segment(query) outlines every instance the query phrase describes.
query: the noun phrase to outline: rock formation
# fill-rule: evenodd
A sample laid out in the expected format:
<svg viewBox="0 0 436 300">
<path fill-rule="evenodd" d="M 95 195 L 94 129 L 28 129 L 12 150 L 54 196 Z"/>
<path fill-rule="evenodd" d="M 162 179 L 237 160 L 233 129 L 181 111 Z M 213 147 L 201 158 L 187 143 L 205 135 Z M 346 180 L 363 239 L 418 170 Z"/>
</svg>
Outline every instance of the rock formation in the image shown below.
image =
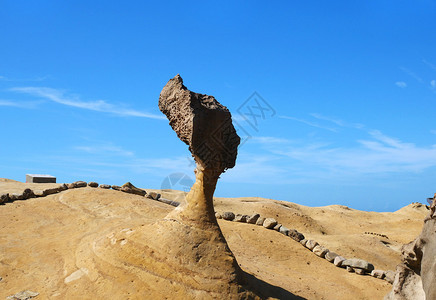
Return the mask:
<svg viewBox="0 0 436 300">
<path fill-rule="evenodd" d="M 435 260 L 436 254 L 436 193 L 430 206 L 430 211 L 428 215 L 425 219 L 423 229 L 420 235 L 412 242 L 402 247 L 402 259 L 403 263 L 398 265 L 397 268 L 392 290 L 385 298 L 386 300 L 407 299 L 419 300 L 420 299 L 436 299 L 436 262 Z"/>
<path fill-rule="evenodd" d="M 159 97 L 159 108 L 168 117 L 170 125 L 180 139 L 187 144 L 196 164 L 195 174 L 196 180 L 185 200 L 163 219 L 152 224 L 134 228 L 129 232 L 114 232 L 109 239 L 101 239 L 95 244 L 96 253 L 109 259 L 109 263 L 113 265 L 119 264 L 138 267 L 153 275 L 157 289 L 175 289 L 180 299 L 227 298 L 225 299 L 257 298 L 256 294 L 243 287 L 244 273 L 240 268 L 233 254 L 230 250 L 217 222 L 213 204 L 213 196 L 219 176 L 227 169 L 234 167 L 240 139 L 233 126 L 230 112 L 213 97 L 189 91 L 183 84 L 182 78 L 178 75 L 166 84 Z M 119 244 L 111 241 L 124 241 Z"/>
<path fill-rule="evenodd" d="M 159 109 L 168 117 L 170 125 L 180 139 L 187 144 L 197 166 L 196 171 L 196 181 L 187 196 L 185 205 L 183 205 L 169 217 L 186 220 L 200 224 L 216 224 L 212 200 L 217 181 L 222 172 L 235 165 L 237 150 L 240 140 L 232 124 L 231 115 L 228 109 L 222 105 L 212 96 L 195 93 L 188 90 L 184 85 L 181 76 L 177 75 L 166 84 L 159 97 Z"/>
</svg>

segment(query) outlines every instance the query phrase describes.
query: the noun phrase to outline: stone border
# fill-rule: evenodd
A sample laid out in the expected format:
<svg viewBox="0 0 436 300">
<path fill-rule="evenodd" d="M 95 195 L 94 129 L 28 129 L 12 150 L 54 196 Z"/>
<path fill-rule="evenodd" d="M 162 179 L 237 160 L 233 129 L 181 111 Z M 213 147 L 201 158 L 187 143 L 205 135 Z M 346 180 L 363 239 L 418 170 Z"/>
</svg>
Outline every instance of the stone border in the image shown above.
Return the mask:
<svg viewBox="0 0 436 300">
<path fill-rule="evenodd" d="M 228 212 L 220 213 L 216 212 L 216 218 L 229 221 L 253 224 L 277 231 L 286 236 L 288 236 L 308 249 L 320 258 L 323 258 L 332 263 L 337 267 L 344 268 L 349 272 L 353 272 L 359 275 L 371 275 L 371 276 L 379 279 L 383 279 L 392 284 L 396 273 L 390 270 L 389 271 L 379 270 L 375 269 L 372 264 L 362 259 L 353 258 L 351 259 L 347 259 L 331 251 L 314 240 L 306 239 L 304 235 L 295 229 L 289 229 L 273 218 L 265 218 L 260 216 L 260 214 L 255 214 L 251 216 L 247 215 L 237 214 L 236 215 L 232 212 Z M 375 234 L 376 235 L 387 237 L 383 235 Z"/>
<path fill-rule="evenodd" d="M 96 182 L 77 181 L 72 183 L 66 184 L 61 184 L 57 187 L 40 190 L 31 190 L 30 188 L 26 188 L 23 192 L 19 193 L 10 193 L 0 194 L 0 205 L 9 202 L 13 202 L 19 200 L 25 200 L 33 198 L 38 198 L 43 197 L 61 192 L 70 189 L 89 187 L 94 188 L 111 189 L 122 192 L 134 194 L 145 197 L 149 199 L 161 202 L 176 207 L 180 205 L 180 202 L 174 201 L 161 197 L 161 194 L 154 192 L 147 192 L 143 189 L 139 189 L 129 182 L 121 186 L 102 184 L 100 185 Z"/>
</svg>

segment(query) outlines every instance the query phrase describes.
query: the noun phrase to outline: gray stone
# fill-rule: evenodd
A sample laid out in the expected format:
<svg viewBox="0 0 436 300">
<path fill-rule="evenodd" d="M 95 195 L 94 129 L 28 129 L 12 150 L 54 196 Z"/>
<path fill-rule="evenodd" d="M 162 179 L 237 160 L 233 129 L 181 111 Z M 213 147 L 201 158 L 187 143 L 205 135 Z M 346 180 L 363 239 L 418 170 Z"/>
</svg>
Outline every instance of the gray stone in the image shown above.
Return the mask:
<svg viewBox="0 0 436 300">
<path fill-rule="evenodd" d="M 218 212 L 216 212 L 215 215 L 216 219 L 222 219 L 222 217 L 220 213 Z"/>
<path fill-rule="evenodd" d="M 290 230 L 286 227 L 285 226 L 281 226 L 279 232 L 287 236 L 288 236 Z"/>
<path fill-rule="evenodd" d="M 101 184 L 99 187 L 103 189 L 109 189 L 112 187 L 110 185 L 106 184 Z"/>
<path fill-rule="evenodd" d="M 257 224 L 256 223 L 260 216 L 260 214 L 255 214 L 251 216 L 247 219 L 247 223 L 253 224 Z"/>
<path fill-rule="evenodd" d="M 120 191 L 121 189 L 121 187 L 116 185 L 112 185 L 111 188 L 114 190 Z"/>
<path fill-rule="evenodd" d="M 351 266 L 349 267 L 364 269 L 365 271 L 372 272 L 370 271 L 374 270 L 374 266 L 370 263 L 364 260 L 360 259 L 352 258 L 354 259 L 348 259 L 342 262 L 342 265 L 345 266 Z"/>
<path fill-rule="evenodd" d="M 338 267 L 345 267 L 342 265 L 343 261 L 344 261 L 347 259 L 341 256 L 337 256 L 337 258 L 336 256 L 333 262 L 334 265 Z"/>
<path fill-rule="evenodd" d="M 146 195 L 146 191 L 142 189 L 135 187 L 132 183 L 128 182 L 121 187 L 121 191 L 127 193 L 133 194 L 141 196 L 145 196 Z"/>
<path fill-rule="evenodd" d="M 329 251 L 326 253 L 324 258 L 328 261 L 333 263 L 334 259 L 339 255 L 333 252 Z"/>
<path fill-rule="evenodd" d="M 324 247 L 320 245 L 316 245 L 318 246 L 315 246 L 312 250 L 313 253 L 322 258 L 324 258 L 326 253 L 329 251 L 329 250 Z"/>
<path fill-rule="evenodd" d="M 317 242 L 313 240 L 308 240 L 306 243 L 306 247 L 311 250 L 313 250 L 315 246 L 319 245 L 318 242 Z"/>
<path fill-rule="evenodd" d="M 50 175 L 36 174 L 26 174 L 26 183 L 56 183 L 56 177 Z"/>
<path fill-rule="evenodd" d="M 351 266 L 346 266 L 346 269 L 349 273 L 350 271 L 350 273 L 355 271 L 354 268 L 350 267 Z"/>
<path fill-rule="evenodd" d="M 288 231 L 288 236 L 292 238 L 294 240 L 298 242 L 299 242 L 304 239 L 305 239 L 304 235 L 296 230 L 295 229 Z"/>
<path fill-rule="evenodd" d="M 265 220 L 265 218 L 263 217 L 259 217 L 256 222 L 256 225 L 263 226 L 263 224 Z"/>
<path fill-rule="evenodd" d="M 229 221 L 233 221 L 235 218 L 235 214 L 232 212 L 225 212 L 222 214 L 222 218 L 225 220 Z"/>
<path fill-rule="evenodd" d="M 89 186 L 93 188 L 96 188 L 100 185 L 96 182 L 89 182 L 88 185 Z"/>
<path fill-rule="evenodd" d="M 277 225 L 277 221 L 273 218 L 266 218 L 263 223 L 263 226 L 268 229 L 272 229 Z"/>
<path fill-rule="evenodd" d="M 27 290 L 28 291 L 22 291 L 18 293 L 7 297 L 6 300 L 28 300 L 35 297 L 39 295 L 39 294 L 40 293 Z"/>
<path fill-rule="evenodd" d="M 0 204 L 8 202 L 10 200 L 9 198 L 9 194 L 7 193 L 3 194 L 1 194 L 0 197 Z"/>
<path fill-rule="evenodd" d="M 306 247 L 306 245 L 307 239 L 303 239 L 299 241 L 301 242 L 300 243 L 305 247 Z M 288 234 L 289 236 L 289 233 Z"/>
<path fill-rule="evenodd" d="M 247 215 L 237 214 L 234 219 L 233 221 L 237 222 L 241 222 L 245 223 L 247 219 Z"/>
<path fill-rule="evenodd" d="M 280 229 L 282 226 L 282 224 L 278 224 L 274 226 L 273 229 L 277 231 L 280 231 Z"/>
<path fill-rule="evenodd" d="M 380 279 L 384 279 L 385 275 L 386 272 L 382 270 L 373 270 L 370 275 L 373 277 Z"/>
<path fill-rule="evenodd" d="M 87 187 L 87 183 L 83 181 L 78 181 L 74 182 L 74 187 L 76 188 L 80 188 Z"/>
</svg>

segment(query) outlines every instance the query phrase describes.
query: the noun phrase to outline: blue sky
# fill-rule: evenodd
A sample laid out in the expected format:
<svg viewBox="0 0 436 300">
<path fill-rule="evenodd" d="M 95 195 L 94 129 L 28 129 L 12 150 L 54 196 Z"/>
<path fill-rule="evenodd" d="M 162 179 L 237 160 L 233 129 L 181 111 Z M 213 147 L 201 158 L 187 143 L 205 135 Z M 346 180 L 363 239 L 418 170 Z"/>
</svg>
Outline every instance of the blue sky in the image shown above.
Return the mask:
<svg viewBox="0 0 436 300">
<path fill-rule="evenodd" d="M 167 1 L 163 3 L 140 1 L 3 1 L 0 5 L 0 123 L 2 130 L 2 146 L 0 150 L 0 176 L 23 181 L 26 173 L 53 174 L 62 182 L 81 180 L 112 184 L 122 184 L 128 181 L 145 188 L 159 188 L 171 181 L 173 188 L 184 189 L 188 178 L 194 178 L 192 161 L 186 145 L 179 140 L 158 108 L 159 93 L 169 79 L 180 73 L 189 89 L 214 96 L 230 109 L 244 143 L 240 148 L 236 167 L 223 174 L 214 195 L 226 197 L 256 196 L 289 201 L 311 206 L 341 204 L 362 210 L 393 211 L 413 201 L 423 202 L 436 191 L 436 126 L 434 114 L 436 105 L 436 1 L 226 1 L 220 2 L 198 1 Z"/>
</svg>

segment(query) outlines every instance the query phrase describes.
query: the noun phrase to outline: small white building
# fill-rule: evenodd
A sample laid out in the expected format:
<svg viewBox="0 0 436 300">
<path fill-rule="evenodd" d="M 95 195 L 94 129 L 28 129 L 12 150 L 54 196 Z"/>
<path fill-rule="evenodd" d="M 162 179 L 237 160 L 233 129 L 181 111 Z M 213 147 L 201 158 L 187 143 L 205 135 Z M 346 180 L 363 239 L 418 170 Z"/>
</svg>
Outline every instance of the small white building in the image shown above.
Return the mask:
<svg viewBox="0 0 436 300">
<path fill-rule="evenodd" d="M 50 175 L 38 174 L 26 174 L 26 183 L 56 183 L 56 177 Z"/>
</svg>

